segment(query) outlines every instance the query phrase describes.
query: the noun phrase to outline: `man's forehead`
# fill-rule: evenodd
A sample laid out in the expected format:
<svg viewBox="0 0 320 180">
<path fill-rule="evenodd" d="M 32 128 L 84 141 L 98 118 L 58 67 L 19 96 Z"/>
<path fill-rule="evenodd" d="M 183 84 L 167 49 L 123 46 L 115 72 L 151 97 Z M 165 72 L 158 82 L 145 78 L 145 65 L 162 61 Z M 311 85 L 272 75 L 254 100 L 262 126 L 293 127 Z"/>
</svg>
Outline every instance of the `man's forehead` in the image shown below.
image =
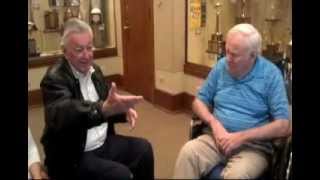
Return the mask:
<svg viewBox="0 0 320 180">
<path fill-rule="evenodd" d="M 91 33 L 74 33 L 72 34 L 71 34 L 69 38 L 70 42 L 71 42 L 76 45 L 88 45 L 92 44 L 92 38 L 90 34 Z"/>
<path fill-rule="evenodd" d="M 226 43 L 227 48 L 229 46 L 233 46 L 231 47 L 239 50 L 246 50 L 248 47 L 248 43 L 246 37 L 236 34 L 238 35 L 230 36 L 228 37 Z"/>
</svg>

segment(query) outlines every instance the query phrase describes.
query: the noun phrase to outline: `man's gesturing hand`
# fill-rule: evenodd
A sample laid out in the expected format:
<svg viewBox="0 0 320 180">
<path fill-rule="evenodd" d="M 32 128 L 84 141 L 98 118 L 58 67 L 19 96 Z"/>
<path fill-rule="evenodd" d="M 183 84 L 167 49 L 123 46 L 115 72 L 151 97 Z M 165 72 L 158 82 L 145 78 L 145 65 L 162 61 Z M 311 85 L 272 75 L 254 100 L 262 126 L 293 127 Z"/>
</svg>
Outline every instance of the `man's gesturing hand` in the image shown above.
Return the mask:
<svg viewBox="0 0 320 180">
<path fill-rule="evenodd" d="M 135 128 L 136 121 L 138 117 L 138 115 L 136 111 L 134 109 L 130 108 L 129 109 L 126 114 L 126 117 L 129 124 L 130 122 L 130 128 L 131 130 Z"/>
<path fill-rule="evenodd" d="M 143 98 L 142 96 L 122 95 L 121 95 L 117 93 L 117 89 L 115 83 L 112 82 L 111 89 L 110 87 L 109 93 L 107 98 L 103 103 L 102 108 L 102 112 L 104 112 L 104 114 L 108 116 L 121 113 L 127 113 L 131 107 L 133 109 L 135 105 L 139 102 L 143 100 Z"/>
</svg>

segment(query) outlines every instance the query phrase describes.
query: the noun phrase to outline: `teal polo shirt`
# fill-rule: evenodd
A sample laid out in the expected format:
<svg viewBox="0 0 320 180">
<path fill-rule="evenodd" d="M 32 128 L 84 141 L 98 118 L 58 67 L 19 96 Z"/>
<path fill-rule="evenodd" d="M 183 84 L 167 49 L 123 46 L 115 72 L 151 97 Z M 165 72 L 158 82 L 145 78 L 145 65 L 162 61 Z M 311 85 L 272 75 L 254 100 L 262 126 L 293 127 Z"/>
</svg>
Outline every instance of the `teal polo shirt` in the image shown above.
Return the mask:
<svg viewBox="0 0 320 180">
<path fill-rule="evenodd" d="M 283 77 L 280 71 L 273 63 L 261 56 L 258 56 L 250 72 L 241 79 L 236 79 L 231 76 L 228 71 L 228 65 L 225 57 L 218 61 L 218 62 L 210 72 L 206 80 L 197 95 L 200 100 L 211 107 L 213 107 L 213 111 L 215 116 L 229 132 L 235 132 L 257 127 L 261 126 L 275 119 L 281 119 L 288 120 L 288 102 Z"/>
</svg>

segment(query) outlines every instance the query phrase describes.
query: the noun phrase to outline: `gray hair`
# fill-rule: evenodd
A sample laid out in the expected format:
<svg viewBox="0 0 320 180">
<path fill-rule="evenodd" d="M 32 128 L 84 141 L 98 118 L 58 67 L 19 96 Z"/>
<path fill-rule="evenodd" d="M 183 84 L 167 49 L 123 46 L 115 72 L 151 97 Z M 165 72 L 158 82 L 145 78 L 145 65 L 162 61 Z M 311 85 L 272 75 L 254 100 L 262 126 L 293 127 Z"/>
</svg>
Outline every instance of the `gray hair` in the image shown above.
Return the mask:
<svg viewBox="0 0 320 180">
<path fill-rule="evenodd" d="M 92 30 L 90 26 L 85 22 L 77 18 L 70 18 L 64 25 L 64 30 L 60 43 L 61 47 L 64 47 L 68 42 L 70 34 L 77 33 L 81 33 L 88 32 L 93 36 Z"/>
<path fill-rule="evenodd" d="M 256 55 L 261 54 L 261 46 L 262 40 L 261 35 L 258 31 L 253 25 L 245 23 L 241 23 L 243 24 L 238 24 L 233 27 L 229 30 L 227 34 L 227 38 L 232 34 L 239 33 L 246 37 L 247 37 L 247 43 L 249 50 L 249 52 L 254 52 Z"/>
</svg>

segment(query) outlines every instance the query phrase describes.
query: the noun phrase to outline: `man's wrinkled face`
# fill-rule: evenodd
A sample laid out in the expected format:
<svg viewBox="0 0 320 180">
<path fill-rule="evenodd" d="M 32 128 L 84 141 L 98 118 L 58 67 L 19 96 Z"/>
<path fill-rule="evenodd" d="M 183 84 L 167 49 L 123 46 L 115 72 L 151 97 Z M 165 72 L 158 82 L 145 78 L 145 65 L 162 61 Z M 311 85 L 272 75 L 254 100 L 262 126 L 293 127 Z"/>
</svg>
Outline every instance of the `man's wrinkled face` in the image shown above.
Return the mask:
<svg viewBox="0 0 320 180">
<path fill-rule="evenodd" d="M 246 37 L 240 34 L 235 33 L 227 37 L 226 46 L 226 55 L 228 67 L 228 70 L 231 75 L 235 77 L 239 77 L 243 75 L 250 70 L 251 67 L 254 62 L 255 55 L 252 53 L 250 53 L 248 46 Z"/>
<path fill-rule="evenodd" d="M 89 70 L 93 62 L 93 50 L 92 35 L 88 32 L 85 32 L 81 33 L 73 33 L 69 35 L 69 39 L 66 44 L 64 50 L 64 52 L 65 56 L 74 67 L 80 72 L 86 74 Z"/>
</svg>

